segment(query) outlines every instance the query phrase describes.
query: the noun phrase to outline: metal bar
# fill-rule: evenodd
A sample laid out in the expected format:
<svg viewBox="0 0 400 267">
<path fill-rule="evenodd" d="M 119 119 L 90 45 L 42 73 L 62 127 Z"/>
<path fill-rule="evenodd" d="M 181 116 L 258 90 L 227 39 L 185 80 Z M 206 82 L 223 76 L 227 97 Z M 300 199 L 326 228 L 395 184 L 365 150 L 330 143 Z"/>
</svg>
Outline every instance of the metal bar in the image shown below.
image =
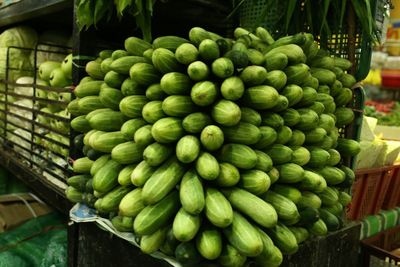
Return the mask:
<svg viewBox="0 0 400 267">
<path fill-rule="evenodd" d="M 23 50 L 35 52 L 35 51 L 42 52 L 49 52 L 57 54 L 67 54 L 65 53 L 60 51 L 56 51 L 49 49 L 37 48 L 33 48 L 14 46 L 8 46 L 8 48 L 20 50 Z M 60 45 L 51 43 L 41 42 L 39 43 L 37 43 L 36 47 L 41 46 L 39 45 L 44 45 L 58 48 L 62 48 L 68 50 L 72 50 L 72 48 L 68 46 Z M 23 0 L 25 1 L 27 0 Z"/>
<path fill-rule="evenodd" d="M 35 122 L 31 119 L 26 118 L 20 115 L 16 114 L 12 112 L 7 112 L 6 110 L 6 115 L 10 115 L 14 117 L 30 123 L 34 123 Z M 21 126 L 17 126 L 21 128 L 23 127 Z M 28 129 L 25 130 L 29 131 Z M 8 122 L 10 122 L 9 120 Z"/>
<path fill-rule="evenodd" d="M 59 105 L 65 107 L 66 107 L 69 105 L 65 102 L 60 102 L 56 100 L 50 100 L 41 98 L 37 98 L 42 102 L 46 102 L 48 104 L 52 104 Z M 24 106 L 13 104 L 15 103 L 8 102 L 7 104 L 11 106 L 17 107 L 23 109 L 32 111 L 35 109 L 31 108 L 23 107 Z M 12 96 L 16 94 L 12 93 L 9 92 L 4 95 L 8 95 Z M 6 100 L 0 100 L 0 104 L 1 103 L 5 104 Z"/>
<path fill-rule="evenodd" d="M 5 97 L 4 110 L 7 111 L 8 109 L 8 84 L 5 84 Z M 9 73 L 8 69 L 9 65 L 9 49 L 7 49 L 6 66 L 6 70 L 5 77 L 7 81 L 9 78 Z M 7 112 L 4 117 L 5 119 L 5 125 L 4 125 L 7 129 L 7 121 L 8 123 L 7 116 Z"/>
<path fill-rule="evenodd" d="M 57 153 L 59 152 L 52 151 L 40 144 L 35 143 L 34 140 L 29 140 L 21 135 L 9 129 L 3 128 L 5 127 L 0 127 L 1 128 L 2 128 L 7 132 L 22 139 L 23 140 L 38 147 L 42 148 L 48 152 L 50 152 L 54 154 L 64 160 L 66 160 L 67 156 Z M 71 148 L 70 147 L 70 146 L 64 144 L 52 139 L 41 135 L 37 133 L 33 133 L 33 135 L 39 136 L 54 143 L 67 149 Z M 18 128 L 30 133 L 32 136 L 32 133 L 27 130 L 23 128 Z M 29 152 L 35 153 L 33 147 Z M 6 139 L 6 142 L 13 142 L 12 140 Z M 9 122 L 12 125 L 16 127 L 19 127 L 13 123 Z M 16 144 L 19 146 L 21 145 Z"/>
<path fill-rule="evenodd" d="M 65 133 L 58 130 L 56 130 L 47 125 L 37 122 L 33 122 L 34 123 L 42 128 L 65 137 L 69 137 L 69 133 Z M 18 117 L 23 120 L 30 122 L 32 122 L 31 120 L 25 118 L 20 116 L 13 113 L 6 113 L 8 114 L 15 117 Z M 6 122 L 9 123 L 18 128 L 24 129 L 24 130 L 28 131 L 20 126 L 13 123 L 9 121 Z"/>
<path fill-rule="evenodd" d="M 47 129 L 53 132 L 65 137 L 69 137 L 69 133 L 64 133 L 58 130 L 53 129 L 50 127 L 48 127 L 48 126 L 38 122 L 36 122 L 34 123 L 42 128 Z"/>
<path fill-rule="evenodd" d="M 50 151 L 55 154 L 61 158 L 65 159 L 67 156 L 60 154 L 57 152 L 49 150 L 48 148 L 40 144 L 34 142 L 34 140 L 31 141 L 9 129 L 5 129 L 3 128 L 5 131 L 10 133 L 30 143 L 30 144 L 34 144 L 34 145 Z M 57 141 L 48 137 L 39 134 L 34 132 L 33 134 L 34 136 L 38 136 L 64 148 L 69 149 L 70 146 Z M 27 130 L 20 128 L 21 129 L 32 134 L 32 133 Z M 33 147 L 32 150 L 33 152 Z"/>
<path fill-rule="evenodd" d="M 8 92 L 7 94 L 11 96 L 19 97 L 27 99 L 35 100 L 35 99 L 41 102 L 44 102 L 50 104 L 56 104 L 64 107 L 68 106 L 68 102 L 67 102 L 56 100 L 49 99 L 45 98 L 41 98 L 33 96 L 30 96 L 22 95 L 12 92 Z M 12 104 L 11 102 L 10 104 Z"/>
<path fill-rule="evenodd" d="M 60 121 L 68 123 L 71 121 L 69 118 L 66 118 L 61 116 L 55 115 L 52 113 L 50 113 L 44 112 L 40 110 L 36 110 L 36 113 L 45 117 L 47 117 L 59 120 Z"/>
<path fill-rule="evenodd" d="M 70 145 L 67 145 L 51 138 L 47 137 L 44 135 L 34 132 L 34 135 L 46 140 L 47 140 L 53 143 L 54 144 L 55 144 L 64 148 L 69 149 Z M 60 156 L 65 157 L 67 156 L 65 156 L 60 154 Z"/>
<path fill-rule="evenodd" d="M 20 87 L 34 87 L 47 91 L 51 91 L 60 93 L 63 92 L 71 92 L 71 88 L 67 87 L 68 88 L 60 87 L 54 87 L 43 85 L 38 84 L 34 83 L 30 84 L 25 84 L 17 83 L 14 81 L 9 81 L 5 79 L 0 79 L 0 83 L 2 83 Z M 14 69 L 17 70 L 22 70 L 20 69 Z"/>
<path fill-rule="evenodd" d="M 65 133 L 58 130 L 52 128 L 47 125 L 37 122 L 34 121 L 21 116 L 10 112 L 6 112 L 6 115 L 10 115 L 20 119 L 26 121 L 30 123 L 34 123 L 42 128 L 46 129 L 53 132 L 65 137 L 69 137 L 69 133 Z M 15 126 L 19 128 L 23 128 L 22 127 L 15 124 L 12 124 Z M 10 123 L 12 123 L 8 120 L 5 122 Z M 29 131 L 28 129 L 27 131 Z"/>
<path fill-rule="evenodd" d="M 30 131 L 22 127 L 21 126 L 14 123 L 10 121 L 7 121 L 7 123 L 19 129 L 23 130 L 27 132 L 28 132 Z M 9 129 L 5 127 L 5 126 L 1 128 L 7 129 Z"/>
<path fill-rule="evenodd" d="M 8 129 L 7 125 L 6 124 L 9 124 L 19 129 L 21 129 L 28 132 L 30 131 L 24 128 L 20 125 L 18 125 L 8 120 L 7 121 L 4 117 L 4 119 L 1 120 L 5 122 L 5 124 L 2 128 L 7 129 Z M 6 115 L 8 114 L 7 112 Z"/>
<path fill-rule="evenodd" d="M 16 146 L 30 153 L 32 152 L 32 154 L 34 154 L 37 152 L 32 151 L 29 149 L 20 144 L 15 142 L 12 140 L 7 140 L 6 143 L 8 147 L 11 144 Z M 16 134 L 13 134 L 18 137 L 19 137 L 24 140 L 26 141 L 28 139 L 24 138 L 21 138 L 20 135 Z M 27 142 L 29 142 L 28 140 Z"/>
<path fill-rule="evenodd" d="M 16 23 L 36 17 L 52 13 L 68 8 L 72 7 L 73 0 L 24 0 L 14 4 L 0 9 L 0 27 Z"/>
<path fill-rule="evenodd" d="M 33 132 L 33 135 L 49 141 L 52 142 L 52 143 L 67 149 L 71 148 L 70 147 L 70 145 L 67 145 L 58 141 L 35 132 Z M 13 130 L 7 129 L 4 128 L 0 126 L 0 128 L 2 128 L 7 132 L 8 132 L 26 141 L 35 145 L 35 146 L 39 146 L 46 150 L 49 150 L 48 148 L 42 145 L 30 140 L 29 140 L 22 136 L 14 132 Z M 50 151 L 55 154 L 61 158 L 65 158 L 68 156 L 66 156 L 50 150 Z M 32 136 L 32 133 L 27 130 L 23 128 L 19 128 L 31 134 Z M 13 126 L 17 126 L 15 125 L 13 124 Z"/>
<path fill-rule="evenodd" d="M 34 49 L 35 51 L 44 52 L 49 52 L 57 54 L 61 54 L 61 55 L 65 54 L 64 52 L 60 51 L 54 51 L 49 49 L 37 48 L 41 45 L 49 46 L 57 48 L 62 48 L 68 50 L 72 50 L 72 48 L 68 46 L 56 44 L 43 42 L 39 42 L 36 46 L 36 49 Z M 35 65 L 36 67 L 36 64 Z"/>
<path fill-rule="evenodd" d="M 49 165 L 61 170 L 67 174 L 69 173 L 68 169 L 53 162 L 50 158 L 42 156 L 42 155 L 25 147 L 13 141 L 7 140 L 7 143 L 20 148 L 47 162 L 47 163 L 51 163 Z M 31 159 L 24 156 L 24 158 L 29 162 L 40 167 L 42 167 L 40 164 Z M 53 173 L 63 180 L 65 180 L 65 177 L 59 176 L 60 175 Z M 21 156 L 23 156 L 22 154 L 14 150 L 11 151 L 13 151 L 17 154 Z M 42 169 L 48 171 L 49 169 L 47 168 Z M 62 159 L 63 159 L 63 157 L 59 157 Z M 56 153 L 51 152 L 54 154 Z M 52 175 L 54 174 L 52 173 L 51 173 Z"/>
<path fill-rule="evenodd" d="M 68 118 L 63 117 L 52 113 L 48 113 L 40 110 L 35 110 L 37 114 L 42 115 L 45 117 L 56 119 L 63 122 L 69 123 L 71 120 Z M 28 108 L 23 106 L 12 104 L 14 103 L 8 103 L 15 107 L 20 108 L 27 111 L 31 112 L 35 109 Z M 1 110 L 0 108 L 0 112 L 5 113 L 13 113 L 6 110 Z M 5 101 L 0 100 L 0 103 L 5 103 Z"/>
<path fill-rule="evenodd" d="M 29 143 L 31 143 L 31 140 L 17 133 L 16 134 L 13 130 L 7 129 L 3 129 L 7 132 L 22 139 L 23 140 Z M 21 128 L 19 128 L 29 133 L 30 135 L 31 133 L 29 131 Z"/>
<path fill-rule="evenodd" d="M 5 101 L 6 100 L 1 100 L 0 98 L 0 103 L 6 104 L 10 106 L 18 108 L 24 110 L 31 112 L 32 112 L 33 108 L 29 108 L 21 105 L 19 105 Z M 5 113 L 11 113 L 7 110 L 4 110 Z"/>
<path fill-rule="evenodd" d="M 34 55 L 34 67 L 33 84 L 36 85 L 37 83 L 37 49 L 37 45 L 35 46 Z M 38 101 L 38 97 L 36 97 L 37 87 L 35 86 L 33 86 L 33 97 L 34 105 L 36 105 Z M 33 124 L 32 128 L 32 133 L 35 133 L 35 128 L 34 130 L 35 125 Z M 34 142 L 34 134 L 31 135 L 32 143 Z M 38 114 L 34 114 L 35 119 L 37 115 Z M 40 100 L 39 101 L 40 103 Z"/>
</svg>

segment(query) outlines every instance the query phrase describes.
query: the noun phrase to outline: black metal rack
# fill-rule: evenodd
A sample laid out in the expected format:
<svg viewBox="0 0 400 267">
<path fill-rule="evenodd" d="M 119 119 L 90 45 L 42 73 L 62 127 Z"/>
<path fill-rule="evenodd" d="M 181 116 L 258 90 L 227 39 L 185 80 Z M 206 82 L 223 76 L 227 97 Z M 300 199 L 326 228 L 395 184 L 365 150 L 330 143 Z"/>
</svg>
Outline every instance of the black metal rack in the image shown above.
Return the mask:
<svg viewBox="0 0 400 267">
<path fill-rule="evenodd" d="M 64 56 L 71 48 L 40 43 L 34 48 L 8 47 L 4 79 L 0 80 L 0 84 L 3 88 L 4 99 L 0 99 L 0 137 L 2 141 L 1 157 L 6 158 L 2 162 L 8 169 L 13 170 L 14 174 L 30 186 L 37 189 L 39 195 L 46 199 L 54 206 L 66 214 L 70 206 L 65 198 L 66 179 L 70 175 L 71 171 L 68 166 L 68 160 L 70 144 L 69 135 L 69 128 L 70 118 L 44 111 L 39 108 L 51 105 L 61 110 L 65 109 L 69 102 L 61 100 L 48 98 L 38 94 L 39 89 L 46 95 L 52 92 L 59 93 L 65 93 L 71 97 L 71 88 L 58 88 L 37 84 L 37 76 L 38 66 L 37 57 L 38 53 L 60 54 Z M 10 58 L 11 53 L 25 53 L 34 57 L 32 67 L 22 69 L 12 65 Z M 27 83 L 20 83 L 11 79 L 10 75 L 11 71 L 20 71 L 33 79 Z M 49 125 L 38 119 L 55 122 Z M 38 48 L 46 44 L 46 49 Z M 49 192 L 42 192 L 38 189 L 44 189 Z M 56 128 L 57 123 L 63 127 Z M 19 88 L 16 92 L 11 88 Z"/>
</svg>

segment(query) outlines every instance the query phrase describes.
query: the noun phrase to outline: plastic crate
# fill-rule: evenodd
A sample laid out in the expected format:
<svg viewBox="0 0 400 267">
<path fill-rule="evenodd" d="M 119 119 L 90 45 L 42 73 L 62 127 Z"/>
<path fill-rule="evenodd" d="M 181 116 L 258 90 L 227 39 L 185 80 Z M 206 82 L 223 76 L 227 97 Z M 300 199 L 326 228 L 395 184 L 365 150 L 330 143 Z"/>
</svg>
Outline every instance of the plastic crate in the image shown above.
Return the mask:
<svg viewBox="0 0 400 267">
<path fill-rule="evenodd" d="M 385 87 L 386 90 L 391 90 L 389 89 L 396 90 L 400 90 L 400 71 L 396 69 L 384 69 L 381 71 L 382 81 L 382 86 Z"/>
<path fill-rule="evenodd" d="M 352 193 L 353 199 L 347 210 L 347 217 L 353 220 L 357 220 L 361 219 L 367 215 L 377 214 L 381 209 L 385 199 L 386 193 L 391 183 L 394 170 L 393 166 L 369 169 L 361 169 L 356 171 L 356 178 L 352 188 Z"/>
<path fill-rule="evenodd" d="M 365 239 L 361 241 L 361 262 L 360 266 L 364 267 L 375 266 L 395 267 L 400 265 L 400 257 L 392 252 L 394 250 L 400 248 L 400 226 L 399 226 L 389 229 L 369 238 Z"/>
<path fill-rule="evenodd" d="M 367 38 L 363 37 L 363 33 L 359 22 L 349 1 L 346 10 L 347 13 L 344 18 L 342 27 L 338 30 L 336 30 L 335 18 L 328 16 L 328 23 L 331 33 L 329 36 L 315 36 L 321 47 L 328 50 L 333 55 L 347 58 L 354 63 L 351 73 L 359 80 L 364 79 L 368 74 L 370 65 L 372 49 L 371 41 Z M 294 30 L 285 31 L 284 27 L 285 23 L 282 18 L 287 11 L 287 7 L 288 1 L 253 0 L 245 1 L 240 7 L 240 25 L 248 29 L 253 29 L 258 26 L 262 26 L 268 29 L 275 38 L 288 34 L 295 34 Z M 384 21 L 384 12 L 389 0 L 374 0 L 370 2 L 373 15 L 379 32 L 382 32 Z M 295 28 L 296 32 L 303 31 L 308 32 L 315 28 L 319 29 L 320 25 L 307 25 L 307 22 L 300 18 Z M 304 6 L 305 0 L 297 1 L 298 10 Z M 306 13 L 303 8 L 302 13 L 300 17 L 306 17 Z M 265 6 L 269 3 L 269 6 Z"/>
<path fill-rule="evenodd" d="M 394 165 L 392 171 L 392 175 L 391 179 L 382 207 L 382 209 L 392 209 L 395 207 L 400 205 L 400 165 Z"/>
</svg>

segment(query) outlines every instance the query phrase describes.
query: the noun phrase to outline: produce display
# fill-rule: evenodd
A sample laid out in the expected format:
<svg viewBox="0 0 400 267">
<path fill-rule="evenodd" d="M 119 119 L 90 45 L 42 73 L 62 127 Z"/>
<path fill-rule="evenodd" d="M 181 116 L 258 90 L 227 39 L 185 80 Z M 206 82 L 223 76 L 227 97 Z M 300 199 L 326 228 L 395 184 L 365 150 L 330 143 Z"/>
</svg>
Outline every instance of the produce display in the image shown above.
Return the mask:
<svg viewBox="0 0 400 267">
<path fill-rule="evenodd" d="M 395 126 L 400 126 L 400 102 L 392 101 L 391 101 L 384 103 L 383 103 L 370 100 L 365 102 L 365 107 L 364 111 L 366 116 L 374 117 L 378 119 L 378 124 L 380 125 Z"/>
<path fill-rule="evenodd" d="M 50 158 L 57 167 L 51 169 L 62 177 L 66 176 L 62 169 L 66 169 L 70 143 L 69 137 L 70 131 L 69 119 L 70 115 L 66 109 L 71 97 L 70 87 L 72 83 L 71 81 L 72 65 L 72 55 L 68 55 L 63 62 L 51 61 L 45 61 L 38 66 L 38 74 L 36 79 L 31 76 L 23 76 L 18 78 L 15 82 L 15 86 L 9 90 L 14 99 L 9 106 L 9 114 L 6 119 L 9 131 L 6 138 L 15 144 L 13 150 L 27 159 L 33 160 L 39 166 L 41 171 L 46 170 L 48 165 L 45 159 Z M 32 139 L 34 142 L 34 146 L 28 141 Z M 31 150 L 42 157 L 40 157 L 30 152 Z"/>
<path fill-rule="evenodd" d="M 69 119 L 70 115 L 67 110 L 66 106 L 71 100 L 70 86 L 72 85 L 72 54 L 68 54 L 62 62 L 54 61 L 46 61 L 40 64 L 38 70 L 39 79 L 35 82 L 40 85 L 51 86 L 55 90 L 36 88 L 36 95 L 41 114 L 36 117 L 36 121 L 38 125 L 37 129 L 45 138 L 35 137 L 35 143 L 45 148 L 50 152 L 56 153 L 66 159 L 69 154 L 69 148 L 70 143 L 69 139 L 70 127 L 69 123 L 58 119 L 59 117 Z M 49 127 L 50 129 L 39 127 L 42 125 Z M 45 114 L 51 114 L 55 116 L 48 116 Z M 58 101 L 56 102 L 48 102 L 50 101 Z"/>
<path fill-rule="evenodd" d="M 18 78 L 22 76 L 31 74 L 30 69 L 32 69 L 33 63 L 33 50 L 10 49 L 9 48 L 10 46 L 28 48 L 33 49 L 36 45 L 38 41 L 38 36 L 35 30 L 29 27 L 25 26 L 20 26 L 12 28 L 6 30 L 0 34 L 0 78 L 5 79 L 6 75 L 7 57 L 8 57 L 8 65 L 10 69 L 8 72 L 8 79 L 14 81 Z M 5 86 L 2 83 L 0 86 L 0 90 L 3 91 Z M 9 51 L 9 55 L 6 54 L 9 49 Z"/>
<path fill-rule="evenodd" d="M 323 236 L 342 227 L 343 208 L 352 200 L 346 192 L 354 180 L 354 172 L 342 164 L 343 158 L 356 156 L 360 149 L 358 142 L 341 137 L 339 130 L 352 122 L 355 116 L 349 106 L 352 100 L 352 87 L 356 82 L 353 76 L 345 72 L 352 66 L 348 60 L 331 56 L 327 51 L 320 49 L 311 34 L 300 33 L 274 40 L 266 29 L 260 27 L 253 33 L 239 27 L 234 32 L 234 39 L 226 38 L 196 26 L 190 30 L 187 38 L 172 36 L 158 37 L 151 43 L 132 36 L 125 40 L 124 49 L 100 51 L 98 58 L 85 66 L 88 76 L 82 79 L 74 91 L 76 97 L 68 106 L 68 110 L 74 117 L 70 126 L 78 133 L 73 144 L 82 149 L 84 156 L 73 161 L 74 176 L 68 179 L 67 197 L 74 202 L 84 202 L 112 221 L 116 229 L 135 233 L 140 240 L 140 248 L 145 254 L 160 251 L 175 258 L 185 266 L 192 266 L 204 261 L 217 262 L 218 266 L 242 266 L 247 262 L 254 262 L 260 266 L 280 266 L 283 255 L 296 253 L 299 244 L 313 236 Z"/>
<path fill-rule="evenodd" d="M 68 136 L 70 131 L 68 121 L 60 122 L 59 117 L 68 118 L 69 115 L 64 107 L 58 101 L 64 101 L 67 105 L 71 95 L 69 89 L 61 88 L 72 84 L 69 77 L 67 83 L 60 84 L 57 77 L 64 76 L 60 69 L 53 82 L 52 68 L 47 67 L 43 76 L 39 71 L 35 77 L 35 68 L 50 66 L 58 66 L 65 65 L 63 71 L 67 71 L 71 76 L 72 68 L 72 60 L 69 64 L 61 64 L 68 52 L 66 48 L 58 46 L 69 44 L 69 35 L 60 31 L 44 31 L 39 36 L 33 28 L 25 26 L 18 26 L 3 31 L 0 35 L 0 59 L 1 63 L 0 78 L 7 79 L 8 83 L 1 81 L 0 86 L 0 91 L 7 90 L 7 98 L 5 93 L 0 94 L 0 120 L 0 129 L 1 137 L 13 144 L 13 151 L 22 156 L 21 161 L 34 160 L 43 172 L 45 163 L 42 157 L 51 157 L 57 163 L 53 152 L 58 153 L 59 157 L 63 159 L 64 165 L 67 165 L 65 160 L 68 155 L 69 138 L 61 137 L 57 132 Z M 50 142 L 52 140 L 64 144 L 64 148 Z M 32 146 L 30 140 L 34 140 L 37 145 Z"/>
<path fill-rule="evenodd" d="M 0 35 L 0 79 L 5 79 L 7 75 L 7 58 L 9 67 L 8 74 L 8 80 L 14 81 L 19 77 L 27 74 L 27 69 L 31 68 L 32 64 L 32 55 L 31 51 L 14 49 L 9 50 L 10 46 L 29 48 L 33 48 L 36 44 L 38 37 L 36 32 L 32 28 L 24 26 L 20 26 L 5 30 Z M 1 112 L 0 115 L 0 133 L 2 137 L 5 133 L 4 128 L 5 113 Z M 4 102 L 5 100 L 5 93 L 0 93 L 0 109 L 4 111 L 5 107 Z M 0 92 L 4 92 L 6 87 L 4 83 L 0 83 Z M 21 129 L 18 133 L 24 137 L 30 134 L 22 130 Z M 28 106 L 32 103 L 24 102 L 16 103 L 24 106 Z M 23 112 L 24 113 L 20 115 L 24 117 L 31 115 Z M 24 124 L 19 121 L 18 120 L 17 123 Z M 10 90 L 12 87 L 10 84 L 9 86 Z M 8 49 L 9 51 L 9 55 L 7 55 Z"/>
</svg>

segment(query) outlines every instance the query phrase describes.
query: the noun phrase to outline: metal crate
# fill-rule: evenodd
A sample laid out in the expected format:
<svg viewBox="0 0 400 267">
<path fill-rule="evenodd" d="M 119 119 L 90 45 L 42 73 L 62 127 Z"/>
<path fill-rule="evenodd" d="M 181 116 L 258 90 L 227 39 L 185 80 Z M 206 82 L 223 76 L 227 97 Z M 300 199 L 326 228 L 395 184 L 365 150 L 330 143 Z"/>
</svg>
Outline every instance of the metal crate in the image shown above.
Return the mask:
<svg viewBox="0 0 400 267">
<path fill-rule="evenodd" d="M 68 52 L 71 48 L 47 44 L 38 44 L 35 49 L 22 48 L 18 47 L 9 47 L 7 50 L 6 71 L 6 75 L 5 79 L 0 80 L 0 84 L 3 89 L 4 99 L 0 99 L 0 139 L 3 151 L 16 158 L 23 168 L 29 169 L 35 173 L 47 179 L 56 187 L 64 189 L 66 185 L 66 179 L 72 173 L 68 166 L 68 161 L 70 145 L 70 118 L 47 112 L 40 110 L 41 107 L 49 107 L 63 109 L 67 108 L 68 102 L 58 98 L 53 98 L 43 97 L 43 95 L 53 94 L 55 96 L 54 92 L 61 93 L 65 93 L 66 98 L 71 98 L 71 88 L 56 88 L 37 84 L 37 75 L 38 71 L 37 56 L 39 52 L 66 55 L 66 53 L 53 50 L 63 48 Z M 28 53 L 33 53 L 34 59 L 33 68 L 27 69 L 16 68 L 10 64 L 10 55 L 16 51 Z M 14 81 L 10 79 L 10 71 L 23 71 L 34 79 L 32 84 L 18 84 Z M 14 90 L 16 87 L 21 88 L 27 88 L 27 91 L 22 94 Z M 46 45 L 47 49 L 38 49 L 39 45 Z M 26 105 L 21 105 L 21 101 L 25 101 Z M 64 126 L 56 128 L 56 124 Z M 45 120 L 52 123 L 44 123 Z M 45 94 L 40 95 L 40 91 Z"/>
</svg>

